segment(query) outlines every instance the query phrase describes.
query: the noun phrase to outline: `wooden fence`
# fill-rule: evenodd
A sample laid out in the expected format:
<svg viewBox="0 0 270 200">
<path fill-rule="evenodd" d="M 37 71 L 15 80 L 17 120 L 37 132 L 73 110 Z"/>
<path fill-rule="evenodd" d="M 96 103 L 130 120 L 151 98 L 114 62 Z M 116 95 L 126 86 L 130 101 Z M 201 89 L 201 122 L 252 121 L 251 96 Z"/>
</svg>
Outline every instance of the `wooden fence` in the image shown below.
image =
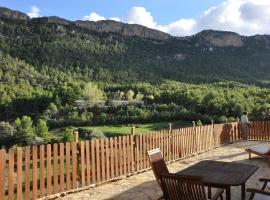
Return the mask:
<svg viewBox="0 0 270 200">
<path fill-rule="evenodd" d="M 266 141 L 270 141 L 270 121 L 254 121 L 250 123 L 252 124 L 251 125 L 249 129 L 249 140 L 255 140 Z"/>
<path fill-rule="evenodd" d="M 87 141 L 82 141 L 78 143 L 68 143 L 52 144 L 28 147 L 19 147 L 16 149 L 0 150 L 0 199 L 15 199 L 19 200 L 24 199 L 34 199 L 68 191 L 91 186 L 104 182 L 130 175 L 151 168 L 147 155 L 148 150 L 159 147 L 163 153 L 166 162 L 169 162 L 184 158 L 241 139 L 241 135 L 237 123 L 227 123 L 225 124 L 215 124 L 203 126 L 168 130 L 146 134 L 140 134 Z"/>
</svg>

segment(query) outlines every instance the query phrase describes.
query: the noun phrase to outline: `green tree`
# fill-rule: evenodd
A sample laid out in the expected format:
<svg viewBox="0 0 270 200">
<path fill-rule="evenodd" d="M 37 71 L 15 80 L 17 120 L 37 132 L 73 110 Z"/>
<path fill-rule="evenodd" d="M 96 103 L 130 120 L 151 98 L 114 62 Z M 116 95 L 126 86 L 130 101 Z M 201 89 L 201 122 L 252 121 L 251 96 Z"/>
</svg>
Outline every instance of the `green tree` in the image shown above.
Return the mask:
<svg viewBox="0 0 270 200">
<path fill-rule="evenodd" d="M 0 122 L 0 145 L 4 145 L 8 147 L 12 145 L 14 141 L 14 135 L 16 132 L 15 128 L 8 122 L 2 122 L 4 121 Z"/>
<path fill-rule="evenodd" d="M 27 145 L 32 144 L 35 138 L 34 130 L 33 126 L 33 122 L 31 118 L 32 117 L 27 116 L 23 116 L 22 119 L 17 118 L 15 121 L 16 134 L 16 139 L 17 137 L 18 143 L 19 143 L 23 145 Z"/>
<path fill-rule="evenodd" d="M 88 83 L 84 86 L 83 95 L 88 102 L 90 102 L 106 99 L 105 96 L 106 98 L 104 91 L 103 91 L 97 87 L 98 86 L 90 82 Z"/>
<path fill-rule="evenodd" d="M 40 137 L 45 138 L 43 139 L 48 139 L 49 134 L 48 129 L 48 127 L 46 121 L 42 119 L 40 119 L 37 121 L 36 130 L 36 134 Z"/>
<path fill-rule="evenodd" d="M 63 141 L 66 142 L 73 142 L 74 140 L 73 129 L 71 128 L 66 128 L 64 131 L 63 137 Z"/>
<path fill-rule="evenodd" d="M 133 100 L 133 98 L 135 94 L 135 92 L 133 90 L 129 89 L 126 93 L 126 99 L 129 100 Z"/>
</svg>

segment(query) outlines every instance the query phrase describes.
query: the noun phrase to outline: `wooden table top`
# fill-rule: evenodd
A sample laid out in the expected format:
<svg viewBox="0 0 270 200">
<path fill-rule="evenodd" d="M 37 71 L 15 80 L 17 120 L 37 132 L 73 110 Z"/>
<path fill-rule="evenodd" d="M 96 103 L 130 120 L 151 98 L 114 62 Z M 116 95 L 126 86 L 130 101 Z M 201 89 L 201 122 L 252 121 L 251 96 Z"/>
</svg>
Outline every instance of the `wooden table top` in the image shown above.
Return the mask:
<svg viewBox="0 0 270 200">
<path fill-rule="evenodd" d="M 203 177 L 203 181 L 206 185 L 211 186 L 236 186 L 241 185 L 246 182 L 249 177 L 255 173 L 258 168 L 258 167 L 254 165 L 244 164 L 229 162 L 225 162 L 209 160 L 205 160 L 178 172 L 176 173 L 179 174 L 190 175 L 201 176 Z"/>
</svg>

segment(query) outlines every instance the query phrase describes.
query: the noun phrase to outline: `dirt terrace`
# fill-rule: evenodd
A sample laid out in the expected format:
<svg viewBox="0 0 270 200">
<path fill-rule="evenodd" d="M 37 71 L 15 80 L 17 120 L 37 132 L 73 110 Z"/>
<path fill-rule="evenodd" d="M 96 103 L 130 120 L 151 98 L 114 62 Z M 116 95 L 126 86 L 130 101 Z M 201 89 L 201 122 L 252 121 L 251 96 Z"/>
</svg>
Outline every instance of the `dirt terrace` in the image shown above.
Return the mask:
<svg viewBox="0 0 270 200">
<path fill-rule="evenodd" d="M 64 200 L 99 200 L 103 199 L 128 200 L 149 200 L 156 199 L 163 194 L 162 193 L 158 186 L 156 182 L 153 174 L 151 170 L 120 180 L 113 182 L 107 183 L 100 186 L 62 197 L 57 198 L 59 199 Z M 176 172 L 203 160 L 213 160 L 229 162 L 233 162 L 257 165 L 259 168 L 255 174 L 248 180 L 246 184 L 246 188 L 253 187 L 260 188 L 262 183 L 258 182 L 259 177 L 266 177 L 270 178 L 270 169 L 267 162 L 263 159 L 259 158 L 248 160 L 248 154 L 243 150 L 247 147 L 253 145 L 270 145 L 270 143 L 262 142 L 256 142 L 242 141 L 236 143 L 217 148 L 201 154 L 185 159 L 179 161 L 168 165 L 169 171 L 172 172 Z M 232 196 L 232 200 L 237 200 L 241 199 L 240 196 L 241 189 L 239 185 L 239 187 L 232 187 L 231 190 Z M 247 200 L 250 194 L 247 192 L 246 198 Z"/>
</svg>

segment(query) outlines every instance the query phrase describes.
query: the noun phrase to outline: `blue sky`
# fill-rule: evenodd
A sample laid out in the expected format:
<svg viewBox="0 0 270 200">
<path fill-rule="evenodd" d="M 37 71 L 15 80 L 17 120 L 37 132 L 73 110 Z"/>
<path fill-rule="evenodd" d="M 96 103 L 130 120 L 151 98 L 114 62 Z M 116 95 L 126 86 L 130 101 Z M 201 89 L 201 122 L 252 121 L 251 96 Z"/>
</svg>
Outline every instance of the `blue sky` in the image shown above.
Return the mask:
<svg viewBox="0 0 270 200">
<path fill-rule="evenodd" d="M 196 18 L 204 11 L 213 6 L 215 6 L 222 2 L 222 0 L 87 0 L 26 0 L 1 0 L 0 5 L 9 8 L 18 10 L 26 13 L 30 11 L 30 6 L 37 6 L 40 10 L 40 15 L 45 16 L 50 16 L 54 15 L 62 17 L 68 19 L 73 20 L 82 19 L 86 15 L 92 12 L 95 12 L 99 14 L 108 18 L 112 16 L 122 17 L 130 8 L 135 7 L 143 7 L 150 11 L 158 23 L 163 25 L 179 19 L 180 18 Z"/>
<path fill-rule="evenodd" d="M 270 0 L 87 0 L 0 0 L 0 6 L 2 6 L 21 11 L 28 14 L 30 17 L 51 16 L 57 16 L 71 20 L 76 20 L 80 19 L 94 21 L 109 19 L 131 24 L 138 24 L 169 33 L 169 34 L 179 36 L 191 35 L 203 30 L 210 29 L 236 32 L 243 35 L 270 34 Z"/>
</svg>

